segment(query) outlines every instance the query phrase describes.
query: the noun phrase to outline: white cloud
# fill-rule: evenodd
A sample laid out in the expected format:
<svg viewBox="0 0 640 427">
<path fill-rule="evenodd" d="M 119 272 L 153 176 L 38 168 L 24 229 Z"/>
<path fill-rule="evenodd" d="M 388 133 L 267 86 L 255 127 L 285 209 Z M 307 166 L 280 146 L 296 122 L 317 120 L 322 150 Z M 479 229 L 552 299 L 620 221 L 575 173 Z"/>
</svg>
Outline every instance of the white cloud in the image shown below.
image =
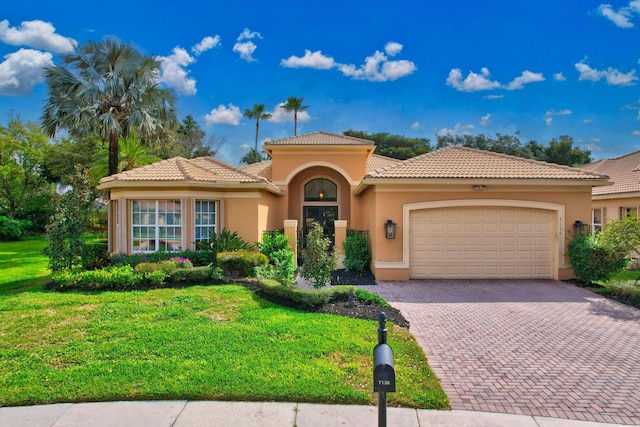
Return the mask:
<svg viewBox="0 0 640 427">
<path fill-rule="evenodd" d="M 417 68 L 412 61 L 404 60 L 390 60 L 383 52 L 377 51 L 374 54 L 365 58 L 365 63 L 359 67 L 352 64 L 339 64 L 337 67 L 344 75 L 357 80 L 365 80 L 379 82 L 394 80 L 412 74 Z M 389 50 L 394 51 L 394 47 Z"/>
<path fill-rule="evenodd" d="M 284 102 L 279 104 L 275 107 L 273 111 L 269 112 L 272 116 L 267 120 L 276 123 L 290 122 L 294 121 L 294 112 L 288 112 L 283 108 L 280 107 L 286 104 Z M 304 111 L 298 111 L 297 118 L 298 122 L 308 122 L 312 119 L 306 110 Z"/>
<path fill-rule="evenodd" d="M 411 124 L 410 128 L 415 130 L 422 129 L 422 124 L 421 126 L 420 122 L 417 121 L 412 124 Z"/>
<path fill-rule="evenodd" d="M 245 42 L 237 42 L 233 47 L 233 51 L 239 53 L 240 57 L 248 62 L 253 62 L 257 60 L 252 56 L 255 51 L 257 47 L 254 43 L 250 41 Z"/>
<path fill-rule="evenodd" d="M 635 85 L 638 78 L 635 74 L 635 69 L 627 73 L 623 73 L 616 69 L 610 67 L 606 70 L 599 70 L 592 68 L 584 62 L 575 63 L 575 67 L 580 74 L 579 81 L 583 81 L 584 80 L 596 82 L 604 78 L 609 85 L 620 86 L 628 86 Z"/>
<path fill-rule="evenodd" d="M 331 69 L 337 64 L 332 57 L 323 55 L 321 51 L 312 52 L 309 50 L 305 50 L 305 55 L 302 57 L 297 57 L 293 55 L 286 59 L 282 59 L 280 63 L 281 66 L 289 68 L 303 68 L 326 69 Z"/>
<path fill-rule="evenodd" d="M 636 136 L 640 136 L 640 130 L 634 130 L 631 134 L 631 135 Z"/>
<path fill-rule="evenodd" d="M 194 45 L 191 49 L 194 54 L 198 55 L 219 45 L 221 41 L 220 35 L 215 35 L 214 37 L 208 36 L 204 37 L 198 44 Z"/>
<path fill-rule="evenodd" d="M 293 68 L 301 68 L 330 69 L 335 67 L 346 76 L 350 77 L 357 80 L 365 80 L 376 82 L 392 81 L 406 76 L 411 74 L 418 69 L 414 62 L 406 60 L 391 60 L 388 58 L 399 54 L 404 46 L 399 43 L 393 42 L 388 42 L 385 46 L 385 53 L 377 51 L 372 55 L 365 58 L 365 63 L 358 67 L 353 64 L 342 64 L 335 61 L 333 57 L 322 54 L 320 50 L 313 52 L 309 50 L 305 50 L 305 56 L 299 57 L 293 55 L 288 58 L 281 60 L 280 65 L 284 67 Z"/>
<path fill-rule="evenodd" d="M 505 95 L 487 95 L 482 98 L 486 99 L 501 99 L 505 97 Z"/>
<path fill-rule="evenodd" d="M 245 28 L 242 33 L 238 36 L 237 41 L 250 40 L 256 38 L 260 39 L 263 37 L 262 36 L 259 32 L 251 31 L 247 28 Z"/>
<path fill-rule="evenodd" d="M 195 78 L 194 80 L 184 68 L 196 61 L 185 49 L 179 47 L 175 47 L 170 56 L 159 56 L 155 58 L 160 62 L 160 82 L 164 83 L 174 88 L 178 92 L 187 95 L 195 95 L 197 91 Z"/>
<path fill-rule="evenodd" d="M 393 42 L 388 42 L 385 46 L 385 51 L 388 55 L 393 56 L 394 56 L 399 53 L 400 53 L 403 48 L 403 45 L 399 43 Z"/>
<path fill-rule="evenodd" d="M 464 135 L 466 134 L 470 134 L 473 129 L 476 127 L 470 124 L 465 125 L 458 123 L 452 128 L 443 128 L 439 131 L 437 133 L 438 136 L 455 136 L 460 134 Z"/>
<path fill-rule="evenodd" d="M 48 51 L 61 53 L 73 51 L 73 46 L 76 42 L 74 39 L 61 36 L 55 32 L 55 27 L 50 23 L 39 20 L 27 21 L 23 21 L 18 28 L 13 28 L 9 26 L 9 20 L 0 21 L 0 41 L 10 45 L 19 46 L 21 45 Z"/>
<path fill-rule="evenodd" d="M 5 95 L 26 95 L 30 93 L 35 85 L 44 80 L 43 72 L 43 68 L 47 66 L 53 65 L 52 54 L 48 52 L 43 52 L 31 49 L 21 49 L 16 52 L 5 55 L 4 60 L 0 65 L 0 94 Z"/>
<path fill-rule="evenodd" d="M 479 124 L 484 127 L 488 126 L 489 123 L 490 125 L 491 120 L 490 120 L 492 115 L 488 113 L 480 119 Z"/>
<path fill-rule="evenodd" d="M 507 85 L 506 88 L 508 90 L 516 90 L 523 89 L 525 84 L 536 82 L 540 82 L 545 80 L 542 73 L 534 73 L 530 71 L 525 70 L 522 75 L 516 78 Z"/>
<path fill-rule="evenodd" d="M 238 37 L 236 42 L 233 47 L 233 51 L 239 53 L 240 57 L 248 62 L 253 62 L 257 60 L 253 58 L 253 54 L 257 48 L 257 45 L 249 40 L 256 39 L 261 39 L 262 37 L 259 32 L 251 31 L 246 27 Z"/>
<path fill-rule="evenodd" d="M 615 24 L 618 28 L 630 28 L 634 27 L 634 23 L 630 21 L 633 17 L 633 13 L 640 13 L 640 2 L 637 0 L 632 0 L 628 6 L 620 8 L 616 12 L 610 4 L 601 4 L 597 9 L 599 14 L 605 17 Z"/>
<path fill-rule="evenodd" d="M 447 85 L 451 86 L 459 91 L 470 92 L 495 89 L 501 86 L 499 82 L 490 80 L 490 73 L 487 67 L 483 67 L 480 74 L 472 72 L 471 71 L 463 81 L 461 70 L 457 68 L 451 70 L 446 81 Z"/>
<path fill-rule="evenodd" d="M 564 76 L 562 72 L 561 72 L 553 75 L 554 80 L 557 81 L 566 81 L 566 77 Z"/>
<path fill-rule="evenodd" d="M 557 111 L 552 109 L 546 112 L 543 118 L 548 126 L 549 125 L 553 122 L 553 117 L 558 116 L 566 115 L 570 115 L 574 113 L 570 109 L 565 109 Z"/>
<path fill-rule="evenodd" d="M 591 119 L 585 119 L 581 122 L 584 124 L 589 124 L 593 122 L 593 120 Z"/>
<path fill-rule="evenodd" d="M 206 125 L 209 126 L 215 124 L 224 124 L 236 126 L 240 124 L 240 120 L 242 119 L 243 115 L 240 111 L 239 107 L 232 104 L 230 104 L 226 108 L 222 103 L 216 108 L 212 109 L 210 113 L 204 116 Z"/>
<path fill-rule="evenodd" d="M 483 67 L 479 73 L 470 71 L 464 80 L 462 72 L 458 67 L 451 70 L 446 80 L 447 85 L 452 87 L 459 91 L 466 92 L 472 92 L 497 89 L 500 88 L 508 90 L 516 90 L 523 89 L 525 84 L 536 82 L 544 81 L 545 79 L 542 73 L 536 73 L 526 70 L 520 76 L 515 78 L 508 84 L 504 86 L 499 82 L 490 79 L 490 72 L 487 67 Z M 496 99 L 504 96 L 486 96 L 487 99 Z"/>
</svg>

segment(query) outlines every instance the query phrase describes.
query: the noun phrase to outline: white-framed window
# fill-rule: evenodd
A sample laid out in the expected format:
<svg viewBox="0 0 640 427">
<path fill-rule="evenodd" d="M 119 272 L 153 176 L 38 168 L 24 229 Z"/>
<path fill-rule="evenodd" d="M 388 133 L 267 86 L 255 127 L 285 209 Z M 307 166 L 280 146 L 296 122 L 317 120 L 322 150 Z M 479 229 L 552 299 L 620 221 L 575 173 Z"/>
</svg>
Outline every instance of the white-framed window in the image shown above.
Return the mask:
<svg viewBox="0 0 640 427">
<path fill-rule="evenodd" d="M 148 252 L 165 251 L 172 252 L 182 250 L 182 235 L 181 204 L 179 200 L 133 200 L 131 205 L 132 217 L 131 221 L 132 249 L 133 252 Z"/>
<path fill-rule="evenodd" d="M 638 207 L 636 206 L 622 206 L 624 207 L 620 207 L 620 214 L 619 218 L 621 219 L 627 216 L 632 215 L 637 215 L 638 213 Z"/>
<path fill-rule="evenodd" d="M 602 231 L 603 219 L 603 208 L 598 208 L 596 209 L 592 209 L 592 234 L 596 234 Z"/>
<path fill-rule="evenodd" d="M 195 242 L 209 240 L 209 233 L 216 232 L 216 228 L 217 222 L 216 223 L 217 216 L 216 201 L 202 200 L 195 200 L 195 238 Z"/>
</svg>

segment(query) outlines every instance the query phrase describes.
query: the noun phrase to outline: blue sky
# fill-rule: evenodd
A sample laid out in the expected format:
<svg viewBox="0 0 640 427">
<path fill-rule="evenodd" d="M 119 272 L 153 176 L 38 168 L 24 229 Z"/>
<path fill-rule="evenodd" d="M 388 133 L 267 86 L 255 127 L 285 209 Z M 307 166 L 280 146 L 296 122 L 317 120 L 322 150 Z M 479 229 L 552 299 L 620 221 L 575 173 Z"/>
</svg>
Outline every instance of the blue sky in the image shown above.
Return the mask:
<svg viewBox="0 0 640 427">
<path fill-rule="evenodd" d="M 57 56 L 68 48 L 70 39 L 79 43 L 112 36 L 135 45 L 140 50 L 162 62 L 161 83 L 177 90 L 179 119 L 191 113 L 210 136 L 227 137 L 219 158 L 235 165 L 255 139 L 255 122 L 242 117 L 243 110 L 263 103 L 274 119 L 260 124 L 260 142 L 293 135 L 293 119 L 277 106 L 291 96 L 302 97 L 310 108 L 299 118 L 298 133 L 321 131 L 340 133 L 348 129 L 426 137 L 434 143 L 438 134 L 511 134 L 518 131 L 523 142 L 532 139 L 544 144 L 561 135 L 571 135 L 579 146 L 592 150 L 594 158 L 616 157 L 640 148 L 640 0 L 615 0 L 611 3 L 587 0 L 535 0 L 526 2 L 499 0 L 445 2 L 360 0 L 311 2 L 270 1 L 226 2 L 187 0 L 179 2 L 160 1 L 58 2 L 35 0 L 27 2 L 5 2 L 0 12 L 0 112 L 5 114 L 0 123 L 5 123 L 10 110 L 27 120 L 37 121 L 47 94 L 41 76 L 42 66 L 59 61 Z"/>
</svg>

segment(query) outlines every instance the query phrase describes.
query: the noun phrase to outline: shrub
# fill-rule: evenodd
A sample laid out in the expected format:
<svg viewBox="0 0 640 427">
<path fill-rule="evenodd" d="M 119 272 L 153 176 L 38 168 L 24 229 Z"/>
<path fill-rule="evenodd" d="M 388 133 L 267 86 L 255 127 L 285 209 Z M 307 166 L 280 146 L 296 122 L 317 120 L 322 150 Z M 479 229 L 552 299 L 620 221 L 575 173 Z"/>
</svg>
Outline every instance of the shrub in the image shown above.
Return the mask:
<svg viewBox="0 0 640 427">
<path fill-rule="evenodd" d="M 178 255 L 187 258 L 191 261 L 194 266 L 205 266 L 213 264 L 213 260 L 210 253 L 206 251 L 198 250 L 186 250 L 179 253 Z"/>
<path fill-rule="evenodd" d="M 368 269 L 371 256 L 367 246 L 367 238 L 364 234 L 356 233 L 351 233 L 346 236 L 346 239 L 343 243 L 343 248 L 345 252 L 345 258 L 344 262 L 345 268 L 357 271 L 362 272 Z"/>
<path fill-rule="evenodd" d="M 274 233 L 264 233 L 262 241 L 257 244 L 259 249 L 262 254 L 266 255 L 269 260 L 269 265 L 261 266 L 256 267 L 255 273 L 258 278 L 265 278 L 274 279 L 287 286 L 292 286 L 295 281 L 295 272 L 296 268 L 295 259 L 295 255 L 289 242 L 289 238 L 282 232 L 279 231 Z"/>
<path fill-rule="evenodd" d="M 16 241 L 21 239 L 26 236 L 28 231 L 32 226 L 31 221 L 14 219 L 3 216 L 0 216 L 0 241 Z"/>
<path fill-rule="evenodd" d="M 101 269 L 83 271 L 71 270 L 65 270 L 54 272 L 52 277 L 59 290 L 79 289 L 88 290 L 117 290 L 130 289 L 139 286 L 142 282 L 144 278 L 143 274 L 136 273 L 131 266 L 122 266 L 120 267 L 112 267 Z"/>
<path fill-rule="evenodd" d="M 613 295 L 625 301 L 631 303 L 635 306 L 640 308 L 640 285 L 629 282 L 611 282 L 606 285 L 606 287 L 610 292 Z"/>
<path fill-rule="evenodd" d="M 156 287 L 164 285 L 168 275 L 165 271 L 161 270 L 157 270 L 144 275 L 144 280 L 149 286 Z"/>
<path fill-rule="evenodd" d="M 259 286 L 265 293 L 290 302 L 295 305 L 313 309 L 333 301 L 347 301 L 348 296 L 351 292 L 355 292 L 355 286 L 336 286 L 328 289 L 316 290 L 308 290 L 290 287 L 283 285 L 276 280 L 264 279 L 259 281 Z"/>
<path fill-rule="evenodd" d="M 83 244 L 80 255 L 82 268 L 85 269 L 94 269 L 103 267 L 108 257 L 108 242 L 104 240 L 98 240 Z"/>
<path fill-rule="evenodd" d="M 169 275 L 169 281 L 173 283 L 179 283 L 184 282 L 193 283 L 216 282 L 220 282 L 223 278 L 222 269 L 215 267 L 201 266 L 185 269 L 177 269 Z"/>
<path fill-rule="evenodd" d="M 357 289 L 355 292 L 357 300 L 361 302 L 364 302 L 368 304 L 377 304 L 383 307 L 391 307 L 391 305 L 382 298 L 376 294 L 374 294 L 366 290 L 362 289 Z"/>
<path fill-rule="evenodd" d="M 322 226 L 319 223 L 315 222 L 310 226 L 310 230 L 307 236 L 307 242 L 306 247 L 303 252 L 304 261 L 300 270 L 300 275 L 309 281 L 315 289 L 323 287 L 331 282 L 332 273 L 336 265 L 336 259 L 330 248 L 331 243 L 329 238 L 325 237 Z"/>
<path fill-rule="evenodd" d="M 616 273 L 624 269 L 628 262 L 626 256 L 612 248 L 604 245 L 597 237 L 580 235 L 574 238 L 568 245 L 568 254 L 569 260 L 575 274 L 578 279 L 585 282 L 606 281 Z"/>
<path fill-rule="evenodd" d="M 223 228 L 219 235 L 214 232 L 209 233 L 209 241 L 200 241 L 195 243 L 197 249 L 201 251 L 205 251 L 209 253 L 212 265 L 217 266 L 217 255 L 221 252 L 246 251 L 251 251 L 255 249 L 255 247 L 241 238 L 237 232 L 231 232 Z"/>
<path fill-rule="evenodd" d="M 218 266 L 222 269 L 225 274 L 249 277 L 253 276 L 255 267 L 268 264 L 268 259 L 264 254 L 253 252 L 239 251 L 237 252 L 224 252 L 218 254 Z"/>
<path fill-rule="evenodd" d="M 193 264 L 190 259 L 180 256 L 178 257 L 173 257 L 168 261 L 175 263 L 177 268 L 179 269 L 184 268 L 193 268 Z"/>
</svg>

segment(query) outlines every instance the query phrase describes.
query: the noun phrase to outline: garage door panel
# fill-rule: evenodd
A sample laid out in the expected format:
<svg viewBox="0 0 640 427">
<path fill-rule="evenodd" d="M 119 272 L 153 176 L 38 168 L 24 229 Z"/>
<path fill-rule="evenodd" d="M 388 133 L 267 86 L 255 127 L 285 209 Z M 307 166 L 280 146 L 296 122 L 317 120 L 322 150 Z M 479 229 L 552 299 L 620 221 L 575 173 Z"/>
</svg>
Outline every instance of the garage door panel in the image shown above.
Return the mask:
<svg viewBox="0 0 640 427">
<path fill-rule="evenodd" d="M 555 212 L 540 209 L 505 207 L 454 207 L 414 211 L 410 213 L 410 260 L 411 278 L 553 278 L 553 246 L 555 229 Z"/>
</svg>

